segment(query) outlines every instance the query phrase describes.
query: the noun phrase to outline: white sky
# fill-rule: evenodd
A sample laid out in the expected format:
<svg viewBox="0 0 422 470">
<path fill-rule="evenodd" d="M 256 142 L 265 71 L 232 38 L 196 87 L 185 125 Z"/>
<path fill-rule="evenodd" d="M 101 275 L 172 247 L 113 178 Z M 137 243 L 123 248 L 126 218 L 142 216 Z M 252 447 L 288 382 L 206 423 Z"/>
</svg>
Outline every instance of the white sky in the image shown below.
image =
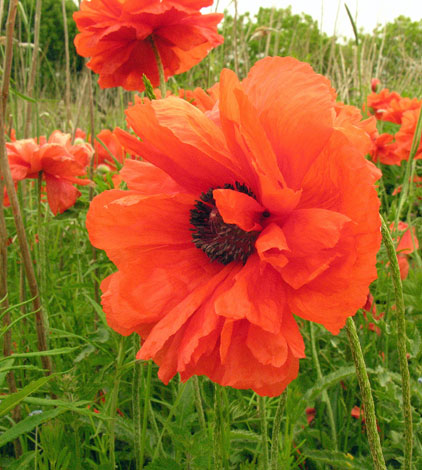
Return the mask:
<svg viewBox="0 0 422 470">
<path fill-rule="evenodd" d="M 356 23 L 358 29 L 363 28 L 365 32 L 371 32 L 376 27 L 377 23 L 382 25 L 393 20 L 400 15 L 405 15 L 415 21 L 422 20 L 422 0 L 303 0 L 238 0 L 238 10 L 239 14 L 249 11 L 252 17 L 258 11 L 260 6 L 267 7 L 285 8 L 291 5 L 293 14 L 305 12 L 313 17 L 327 34 L 333 35 L 336 30 L 337 36 L 353 37 L 353 31 L 343 3 L 346 3 Z M 233 0 L 219 0 L 218 5 L 218 11 L 222 13 L 226 7 L 232 15 L 234 11 Z M 215 10 L 217 0 L 214 0 L 213 11 Z M 338 17 L 336 22 L 337 13 Z"/>
</svg>

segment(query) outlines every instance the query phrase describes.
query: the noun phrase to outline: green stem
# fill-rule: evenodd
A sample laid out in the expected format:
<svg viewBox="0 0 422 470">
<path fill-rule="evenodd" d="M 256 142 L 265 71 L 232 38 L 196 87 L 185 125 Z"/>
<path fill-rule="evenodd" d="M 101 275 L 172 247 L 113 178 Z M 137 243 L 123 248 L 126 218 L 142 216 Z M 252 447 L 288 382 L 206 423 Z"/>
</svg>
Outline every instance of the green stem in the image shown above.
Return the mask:
<svg viewBox="0 0 422 470">
<path fill-rule="evenodd" d="M 119 346 L 116 362 L 116 375 L 113 386 L 111 398 L 110 413 L 110 427 L 109 434 L 110 432 L 109 447 L 109 453 L 111 465 L 111 468 L 114 469 L 116 464 L 115 459 L 115 425 L 117 406 L 119 388 L 121 371 L 120 370 L 123 361 L 124 355 L 124 337 L 120 337 Z"/>
<path fill-rule="evenodd" d="M 346 323 L 346 328 L 350 346 L 356 370 L 359 385 L 361 392 L 362 401 L 368 439 L 375 470 L 386 470 L 386 467 L 377 427 L 374 403 L 367 371 L 361 347 L 353 319 L 349 317 Z"/>
<path fill-rule="evenodd" d="M 161 93 L 161 97 L 164 98 L 166 97 L 166 84 L 163 65 L 160 54 L 157 47 L 156 43 L 152 35 L 148 37 L 155 57 L 159 75 L 159 86 Z"/>
<path fill-rule="evenodd" d="M 206 424 L 205 419 L 200 390 L 198 376 L 193 376 L 192 378 L 194 390 L 195 399 L 195 403 L 198 414 L 199 423 L 202 430 L 206 431 Z"/>
<path fill-rule="evenodd" d="M 145 387 L 144 400 L 143 408 L 142 427 L 141 436 L 140 459 L 140 469 L 142 470 L 143 468 L 145 450 L 146 440 L 146 429 L 148 420 L 148 416 L 150 397 L 151 384 L 152 370 L 152 362 L 151 359 L 148 363 L 147 375 Z"/>
<path fill-rule="evenodd" d="M 260 421 L 261 428 L 262 448 L 262 468 L 265 470 L 268 468 L 268 445 L 267 426 L 266 417 L 265 410 L 266 412 L 265 401 L 265 397 L 258 396 L 258 409 Z"/>
<path fill-rule="evenodd" d="M 136 465 L 136 470 L 140 470 L 142 463 L 140 459 L 141 455 L 141 422 L 140 399 L 140 394 L 142 378 L 142 365 L 141 361 L 135 360 L 133 373 L 132 394 L 133 419 L 134 431 L 134 446 Z M 133 343 L 135 355 L 140 346 L 140 339 L 138 335 L 134 333 L 133 338 Z"/>
<path fill-rule="evenodd" d="M 327 391 L 324 389 L 322 393 L 322 400 L 326 403 L 327 409 L 328 418 L 330 426 L 332 442 L 335 450 L 338 450 L 337 434 L 334 416 L 330 400 Z M 313 360 L 315 368 L 317 372 L 318 380 L 322 381 L 323 377 L 320 365 L 316 348 L 314 329 L 314 324 L 310 321 L 310 331 L 312 352 Z"/>
<path fill-rule="evenodd" d="M 222 388 L 219 384 L 214 384 L 215 390 L 215 416 L 214 439 L 213 437 L 214 445 L 214 468 L 217 470 L 224 469 L 228 468 L 227 463 L 225 448 L 224 437 L 224 407 L 222 393 Z"/>
<path fill-rule="evenodd" d="M 279 398 L 279 402 L 277 407 L 273 425 L 272 433 L 271 456 L 271 470 L 278 470 L 278 459 L 277 461 L 279 443 L 280 433 L 281 424 L 285 408 L 287 396 L 287 389 L 285 389 L 282 394 Z"/>
<path fill-rule="evenodd" d="M 402 383 L 403 410 L 405 426 L 405 451 L 404 470 L 411 470 L 412 462 L 412 451 L 413 439 L 412 418 L 410 392 L 410 377 L 406 353 L 406 333 L 405 310 L 402 285 L 399 266 L 395 247 L 390 232 L 386 223 L 382 216 L 381 217 L 383 242 L 386 247 L 391 269 L 395 295 L 396 305 L 397 331 L 397 344 Z"/>
</svg>

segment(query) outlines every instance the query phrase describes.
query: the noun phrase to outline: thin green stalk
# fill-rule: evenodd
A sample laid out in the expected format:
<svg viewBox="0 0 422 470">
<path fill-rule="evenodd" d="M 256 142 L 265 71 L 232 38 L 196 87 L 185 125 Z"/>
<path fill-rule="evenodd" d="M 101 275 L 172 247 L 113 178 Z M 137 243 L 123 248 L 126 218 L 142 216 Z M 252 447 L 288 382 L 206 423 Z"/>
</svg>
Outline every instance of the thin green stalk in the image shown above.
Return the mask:
<svg viewBox="0 0 422 470">
<path fill-rule="evenodd" d="M 222 394 L 222 388 L 219 384 L 215 384 L 215 413 L 214 434 L 213 438 L 214 460 L 214 468 L 217 470 L 224 469 L 226 470 L 228 467 L 227 456 L 226 457 L 225 445 L 224 438 L 225 440 L 224 419 L 224 406 Z"/>
<path fill-rule="evenodd" d="M 124 354 L 124 337 L 121 337 L 119 341 L 119 347 L 116 362 L 116 375 L 113 386 L 111 398 L 110 411 L 110 418 L 111 416 L 109 431 L 109 457 L 112 469 L 115 469 L 116 465 L 115 456 L 115 425 L 117 406 L 118 396 L 120 383 L 121 371 L 121 366 L 123 362 Z"/>
<path fill-rule="evenodd" d="M 71 119 L 70 102 L 70 66 L 69 43 L 69 38 L 67 20 L 66 9 L 66 5 L 65 0 L 62 0 L 62 12 L 63 18 L 65 55 L 66 84 L 65 93 L 65 99 L 66 117 L 65 130 L 69 129 L 71 125 L 70 123 Z"/>
<path fill-rule="evenodd" d="M 358 73 L 359 98 L 361 100 L 363 95 L 362 91 L 361 64 L 362 60 L 361 59 L 361 48 L 357 27 L 355 22 L 347 5 L 346 3 L 345 5 L 346 11 L 352 26 L 355 37 L 355 41 L 357 49 Z"/>
<path fill-rule="evenodd" d="M 272 432 L 271 455 L 271 470 L 278 470 L 278 449 L 279 445 L 280 433 L 281 424 L 284 413 L 286 403 L 287 395 L 287 387 L 279 398 L 279 400 L 274 420 Z"/>
<path fill-rule="evenodd" d="M 400 276 L 400 271 L 396 251 L 390 232 L 386 223 L 381 215 L 383 241 L 386 248 L 390 264 L 395 295 L 397 327 L 397 345 L 399 360 L 402 382 L 402 390 L 403 410 L 405 426 L 404 435 L 405 440 L 404 465 L 404 470 L 411 470 L 412 464 L 413 431 L 410 392 L 410 377 L 406 353 L 406 332 L 405 309 L 402 284 Z"/>
<path fill-rule="evenodd" d="M 27 88 L 26 93 L 28 97 L 33 97 L 34 95 L 35 86 L 37 73 L 37 69 L 39 46 L 39 38 L 41 18 L 41 12 L 42 0 L 37 0 L 35 9 L 34 28 L 34 48 L 32 54 L 31 66 L 29 75 L 29 79 Z M 28 138 L 30 134 L 30 130 L 32 119 L 32 104 L 29 99 L 26 103 L 24 138 Z"/>
<path fill-rule="evenodd" d="M 355 324 L 352 318 L 348 317 L 346 324 L 346 328 L 350 346 L 355 366 L 363 404 L 363 411 L 365 419 L 367 434 L 370 450 L 374 465 L 374 470 L 386 470 L 386 466 L 383 454 L 377 427 L 374 403 L 367 371 Z"/>
<path fill-rule="evenodd" d="M 181 398 L 186 387 L 186 383 L 184 383 L 179 385 L 179 389 L 173 403 L 169 413 L 163 425 L 161 433 L 155 446 L 154 452 L 152 458 L 153 463 L 157 457 L 160 450 L 163 451 L 162 441 L 163 437 L 167 430 L 179 404 Z M 151 361 L 148 362 L 152 367 Z"/>
<path fill-rule="evenodd" d="M 141 420 L 140 397 L 140 393 L 142 381 L 142 362 L 139 360 L 135 360 L 133 373 L 132 392 L 133 421 L 134 431 L 134 446 L 136 465 L 136 470 L 140 470 L 142 468 L 141 455 Z M 134 333 L 133 338 L 133 343 L 135 354 L 140 346 L 140 339 L 138 335 Z"/>
<path fill-rule="evenodd" d="M 265 397 L 258 396 L 258 410 L 259 414 L 261 431 L 262 447 L 262 468 L 265 470 L 268 468 L 268 440 L 267 427 L 266 414 Z"/>
<path fill-rule="evenodd" d="M 159 75 L 159 86 L 161 93 L 161 97 L 164 98 L 166 97 L 166 84 L 164 70 L 162 61 L 155 41 L 152 35 L 148 37 L 155 57 Z"/>
<path fill-rule="evenodd" d="M 3 329 L 0 336 L 4 335 L 3 342 L 3 356 L 7 357 L 12 355 L 12 333 L 11 328 L 13 325 L 10 314 L 11 309 L 8 300 L 7 252 L 7 233 L 3 207 L 3 198 L 0 196 L 0 317 L 3 321 Z M 15 376 L 12 369 L 6 375 L 9 393 L 12 394 L 17 392 L 17 388 Z M 22 454 L 22 447 L 19 439 L 15 439 L 13 444 L 16 458 L 19 458 Z M 12 411 L 12 417 L 15 423 L 19 421 L 21 417 L 20 407 L 18 404 Z M 3 195 L 3 180 L 0 178 L 0 195 Z"/>
<path fill-rule="evenodd" d="M 147 376 L 145 385 L 144 402 L 143 407 L 142 428 L 141 435 L 140 458 L 140 469 L 143 469 L 145 449 L 146 443 L 146 431 L 148 420 L 148 413 L 150 406 L 151 381 L 152 373 L 152 363 L 151 359 L 148 363 Z"/>
<path fill-rule="evenodd" d="M 324 389 L 322 393 L 322 399 L 326 404 L 328 417 L 333 445 L 335 450 L 338 450 L 337 432 L 335 423 L 334 416 L 331 404 L 327 391 Z M 310 333 L 311 339 L 312 355 L 315 368 L 317 372 L 317 377 L 320 382 L 323 378 L 316 348 L 315 336 L 314 331 L 314 324 L 310 321 Z"/>
<path fill-rule="evenodd" d="M 92 83 L 92 78 L 91 71 L 87 69 L 88 94 L 89 96 L 89 107 L 90 127 L 91 137 L 90 142 L 93 149 L 95 148 L 95 126 L 94 103 L 94 97 Z M 93 273 L 94 300 L 98 305 L 100 302 L 100 296 L 99 281 L 98 283 L 99 276 L 98 267 L 94 268 Z M 89 179 L 92 180 L 94 173 L 94 162 L 95 154 L 91 159 L 88 172 Z M 97 250 L 92 244 L 91 248 L 92 256 L 92 262 L 96 267 L 97 261 Z M 91 201 L 94 196 L 94 187 L 90 185 L 89 190 L 89 200 Z M 98 322 L 98 315 L 96 311 L 94 321 L 96 326 Z"/>
<path fill-rule="evenodd" d="M 206 425 L 203 407 L 202 404 L 201 394 L 199 384 L 198 376 L 194 375 L 192 378 L 195 400 L 195 405 L 197 410 L 199 422 L 200 426 L 202 430 L 206 430 Z"/>
<path fill-rule="evenodd" d="M 47 341 L 47 336 L 44 324 L 43 312 L 38 287 L 28 243 L 22 215 L 8 161 L 3 132 L 5 119 L 6 105 L 9 93 L 9 86 L 13 53 L 13 37 L 16 13 L 18 5 L 18 0 L 12 0 L 9 5 L 9 10 L 6 35 L 6 48 L 3 68 L 3 72 L 2 88 L 0 98 L 0 173 L 2 174 L 8 194 L 16 228 L 21 254 L 33 302 L 33 308 L 36 318 L 36 325 L 38 344 L 38 350 L 43 351 L 48 350 Z M 41 356 L 41 360 L 47 375 L 51 375 L 53 367 L 50 356 Z"/>
</svg>

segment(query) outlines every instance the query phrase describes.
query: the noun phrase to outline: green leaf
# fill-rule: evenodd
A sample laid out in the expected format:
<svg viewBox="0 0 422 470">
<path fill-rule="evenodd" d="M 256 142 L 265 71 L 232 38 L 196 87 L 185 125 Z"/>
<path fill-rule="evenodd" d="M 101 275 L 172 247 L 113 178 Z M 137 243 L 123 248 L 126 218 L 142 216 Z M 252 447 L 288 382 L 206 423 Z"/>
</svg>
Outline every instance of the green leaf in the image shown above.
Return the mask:
<svg viewBox="0 0 422 470">
<path fill-rule="evenodd" d="M 144 83 L 145 87 L 145 95 L 151 100 L 155 100 L 156 98 L 154 92 L 153 87 L 150 81 L 145 74 L 143 74 L 142 79 Z"/>
<path fill-rule="evenodd" d="M 309 406 L 309 403 L 314 401 L 318 395 L 322 393 L 325 390 L 335 385 L 339 382 L 347 379 L 351 377 L 356 375 L 355 369 L 354 365 L 340 368 L 324 377 L 315 384 L 314 387 L 310 388 L 303 397 L 301 401 L 305 403 L 305 406 Z"/>
<path fill-rule="evenodd" d="M 22 400 L 40 388 L 46 383 L 54 376 L 50 375 L 51 376 L 43 377 L 29 384 L 21 390 L 8 396 L 8 397 L 1 401 L 0 406 L 0 417 L 3 416 L 18 405 Z"/>
<path fill-rule="evenodd" d="M 35 415 L 29 416 L 16 424 L 11 428 L 4 432 L 0 437 L 0 447 L 14 440 L 23 434 L 27 433 L 31 431 L 37 426 L 43 423 L 52 419 L 66 411 L 65 409 L 57 408 L 52 410 L 40 413 Z"/>
<path fill-rule="evenodd" d="M 7 359 L 0 370 L 0 387 L 2 386 L 4 381 L 7 374 L 13 366 L 14 360 L 13 358 L 8 358 L 10 359 Z"/>
<path fill-rule="evenodd" d="M 344 470 L 361 470 L 364 468 L 369 468 L 368 462 L 360 458 L 356 458 L 350 454 L 345 454 L 341 452 L 332 451 L 316 450 L 305 450 L 303 451 L 307 458 L 317 462 L 329 464 L 331 466 L 335 466 Z"/>
<path fill-rule="evenodd" d="M 13 358 L 25 358 L 30 357 L 49 356 L 65 354 L 68 354 L 74 351 L 80 347 L 78 346 L 74 347 L 66 347 L 54 349 L 46 351 L 38 351 L 26 353 L 17 353 L 13 354 Z M 0 362 L 5 360 L 8 358 L 0 358 Z"/>
<path fill-rule="evenodd" d="M 182 466 L 173 459 L 169 458 L 159 458 L 145 467 L 146 469 L 151 470 L 160 470 L 164 469 L 169 470 L 182 470 Z"/>
</svg>

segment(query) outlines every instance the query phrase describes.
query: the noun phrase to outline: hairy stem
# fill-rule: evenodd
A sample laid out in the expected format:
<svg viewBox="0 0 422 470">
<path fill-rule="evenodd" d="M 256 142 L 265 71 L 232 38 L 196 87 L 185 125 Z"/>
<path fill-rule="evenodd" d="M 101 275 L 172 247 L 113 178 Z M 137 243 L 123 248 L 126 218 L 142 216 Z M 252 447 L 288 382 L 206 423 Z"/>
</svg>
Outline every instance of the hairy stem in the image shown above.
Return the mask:
<svg viewBox="0 0 422 470">
<path fill-rule="evenodd" d="M 142 381 L 142 362 L 138 360 L 135 360 L 133 373 L 132 394 L 133 421 L 134 429 L 134 448 L 136 464 L 136 470 L 140 470 L 142 467 L 142 463 L 140 459 L 141 455 L 141 420 L 140 397 L 140 393 Z M 138 335 L 134 333 L 133 338 L 133 343 L 135 355 L 140 346 L 140 339 Z"/>
<path fill-rule="evenodd" d="M 278 470 L 278 458 L 277 460 L 279 443 L 280 433 L 281 424 L 285 408 L 287 396 L 287 389 L 285 389 L 282 394 L 279 398 L 279 400 L 274 419 L 273 427 L 272 432 L 271 455 L 271 470 Z"/>
<path fill-rule="evenodd" d="M 397 344 L 402 384 L 402 390 L 403 410 L 405 426 L 404 434 L 405 440 L 405 452 L 404 470 L 411 470 L 412 464 L 413 432 L 410 393 L 410 377 L 406 352 L 406 332 L 405 309 L 402 284 L 400 276 L 400 271 L 395 247 L 389 230 L 385 221 L 381 215 L 383 241 L 388 255 L 394 288 L 396 305 L 397 333 Z"/>
<path fill-rule="evenodd" d="M 262 448 L 262 468 L 265 470 L 268 468 L 268 440 L 267 427 L 266 414 L 265 397 L 258 396 L 258 408 L 260 423 L 261 430 Z"/>
<path fill-rule="evenodd" d="M 362 401 L 368 439 L 375 470 L 386 470 L 386 466 L 383 454 L 377 427 L 374 403 L 371 388 L 365 363 L 355 324 L 352 318 L 348 317 L 346 324 L 346 328 L 350 346 L 356 370 L 359 385 L 361 392 Z"/>
<path fill-rule="evenodd" d="M 323 400 L 326 404 L 328 417 L 331 433 L 331 437 L 334 449 L 338 450 L 337 432 L 332 408 L 327 391 L 324 388 L 322 395 Z M 314 329 L 314 324 L 310 321 L 310 333 L 311 339 L 312 355 L 315 368 L 317 372 L 318 380 L 321 381 L 323 377 L 320 365 L 316 348 Z"/>
<path fill-rule="evenodd" d="M 8 162 L 3 131 L 4 127 L 4 119 L 9 88 L 10 76 L 13 52 L 13 36 L 18 0 L 12 0 L 10 3 L 6 34 L 6 49 L 3 70 L 4 70 L 2 86 L 0 109 L 0 171 L 5 183 L 15 223 L 22 258 L 33 302 L 33 309 L 35 313 L 38 344 L 38 350 L 45 351 L 48 349 L 47 344 L 47 333 L 44 324 L 44 314 L 42 308 L 38 287 L 23 221 L 13 180 Z M 52 373 L 52 362 L 50 356 L 41 356 L 42 364 L 48 376 Z"/>
<path fill-rule="evenodd" d="M 153 36 L 150 36 L 149 39 L 153 52 L 155 57 L 159 75 L 159 86 L 162 98 L 166 98 L 166 84 L 164 70 L 163 65 L 160 54 Z"/>
</svg>

